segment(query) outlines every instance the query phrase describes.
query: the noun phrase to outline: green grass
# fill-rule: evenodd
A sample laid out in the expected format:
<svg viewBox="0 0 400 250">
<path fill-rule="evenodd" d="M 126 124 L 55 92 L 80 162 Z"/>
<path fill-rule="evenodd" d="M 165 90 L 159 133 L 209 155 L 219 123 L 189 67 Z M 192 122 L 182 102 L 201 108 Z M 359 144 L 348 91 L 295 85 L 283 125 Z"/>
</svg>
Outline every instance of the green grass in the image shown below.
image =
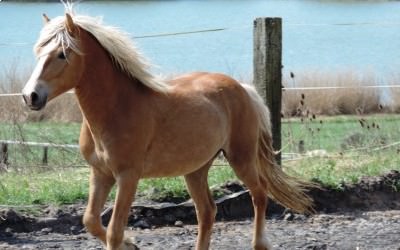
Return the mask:
<svg viewBox="0 0 400 250">
<path fill-rule="evenodd" d="M 80 128 L 80 123 L 65 123 L 43 122 L 38 123 L 36 122 L 31 122 L 27 123 L 0 123 L 0 138 L 3 140 L 18 140 L 22 139 L 26 141 L 45 142 L 49 142 L 61 144 L 76 144 L 78 143 Z"/>
<path fill-rule="evenodd" d="M 345 116 L 325 117 L 313 119 L 297 119 L 285 120 L 283 123 L 283 142 L 284 152 L 299 152 L 299 141 L 303 140 L 305 151 L 321 150 L 326 150 L 326 155 L 319 157 L 310 157 L 304 156 L 297 160 L 284 162 L 285 170 L 291 174 L 307 179 L 317 180 L 327 186 L 340 189 L 343 182 L 350 183 L 357 182 L 361 176 L 376 176 L 394 170 L 400 170 L 400 145 L 396 144 L 400 139 L 399 115 L 376 115 L 372 116 Z"/>
<path fill-rule="evenodd" d="M 80 128 L 80 124 L 76 123 L 64 123 L 44 122 L 36 123 L 33 122 L 29 123 L 20 123 L 16 124 L 4 123 L 0 123 L 0 140 L 9 140 L 33 142 L 49 142 L 57 144 L 78 144 Z M 43 148 L 36 146 L 27 146 L 13 145 L 9 144 L 9 162 L 14 166 L 21 168 L 31 167 L 40 165 L 43 157 Z M 48 155 L 48 164 L 51 166 L 60 166 L 83 165 L 85 163 L 77 149 L 63 149 L 49 148 Z"/>
<path fill-rule="evenodd" d="M 386 151 L 376 152 L 365 151 L 367 152 L 348 153 L 328 156 L 329 157 L 319 157 L 305 158 L 301 160 L 289 162 L 285 163 L 285 169 L 289 174 L 303 178 L 308 179 L 316 180 L 325 186 L 337 189 L 341 189 L 343 183 L 354 183 L 358 181 L 361 176 L 377 176 L 388 172 L 392 170 L 396 170 L 400 171 L 400 156 L 396 150 L 391 149 Z"/>
<path fill-rule="evenodd" d="M 392 170 L 400 170 L 400 146 L 395 143 L 400 141 L 399 115 L 376 115 L 367 117 L 351 116 L 343 116 L 311 119 L 293 119 L 282 122 L 284 153 L 289 152 L 299 153 L 298 141 L 304 141 L 305 150 L 309 151 L 321 149 L 326 150 L 326 155 L 314 157 L 308 157 L 306 153 L 296 155 L 300 158 L 283 162 L 284 169 L 290 174 L 304 178 L 317 180 L 327 186 L 340 189 L 343 182 L 357 182 L 361 176 L 376 176 Z M 9 172 L 0 173 L 0 204 L 14 205 L 43 204 L 53 203 L 58 204 L 71 203 L 87 199 L 89 170 L 85 167 L 52 167 L 73 165 L 77 163 L 84 164 L 78 152 L 59 152 L 53 148 L 49 153 L 49 163 L 51 170 L 40 167 L 41 149 L 28 149 L 21 151 L 16 146 L 10 149 L 10 163 Z M 21 133 L 24 141 L 32 141 L 76 144 L 78 139 L 80 124 L 29 123 L 18 127 L 8 124 L 0 124 L 0 139 L 8 139 L 12 140 L 21 139 Z M 146 198 L 183 197 L 188 197 L 182 176 L 175 178 L 147 179 L 140 182 L 138 193 Z M 209 176 L 209 184 L 213 187 L 236 178 L 229 166 L 214 166 L 211 170 Z M 359 119 L 365 119 L 363 128 L 360 124 Z M 113 199 L 115 192 L 113 191 L 109 199 Z"/>
<path fill-rule="evenodd" d="M 316 119 L 304 118 L 303 122 L 299 119 L 284 120 L 282 127 L 282 131 L 284 152 L 297 152 L 299 139 L 304 141 L 306 150 L 324 149 L 330 152 L 336 152 L 346 150 L 343 146 L 347 146 L 347 149 L 354 148 L 365 146 L 381 145 L 382 142 L 387 143 L 391 141 L 399 141 L 400 137 L 400 126 L 398 126 L 400 119 L 400 115 L 376 115 L 367 117 L 357 116 L 316 117 Z M 365 119 L 364 128 L 360 124 L 360 119 Z M 357 134 L 358 140 L 355 139 L 351 140 L 350 137 Z"/>
<path fill-rule="evenodd" d="M 87 200 L 89 179 L 89 168 L 63 168 L 52 171 L 36 171 L 28 173 L 26 172 L 16 172 L 4 173 L 0 175 L 0 204 L 15 205 L 42 204 L 67 204 L 76 202 L 82 200 Z M 156 199 L 161 199 L 173 197 L 181 197 L 188 198 L 183 177 L 177 177 L 173 178 L 145 179 L 140 181 L 138 189 L 139 195 L 146 198 Z M 210 175 L 209 182 L 210 186 L 215 186 L 234 178 L 233 171 L 227 166 L 214 166 L 210 171 Z M 115 198 L 115 188 L 110 195 L 110 199 Z"/>
<path fill-rule="evenodd" d="M 69 168 L 71 169 L 60 169 L 56 171 L 34 172 L 12 172 L 0 175 L 0 204 L 18 205 L 35 204 L 46 204 L 50 203 L 57 204 L 72 203 L 86 198 L 88 191 L 88 170 L 83 168 L 75 169 Z"/>
</svg>

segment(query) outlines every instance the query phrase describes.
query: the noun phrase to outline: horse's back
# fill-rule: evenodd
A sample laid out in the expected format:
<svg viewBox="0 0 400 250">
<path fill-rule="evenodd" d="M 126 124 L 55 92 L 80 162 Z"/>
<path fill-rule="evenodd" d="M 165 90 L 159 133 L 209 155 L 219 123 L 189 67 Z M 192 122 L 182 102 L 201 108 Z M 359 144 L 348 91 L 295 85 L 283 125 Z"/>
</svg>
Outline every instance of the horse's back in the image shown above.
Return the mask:
<svg viewBox="0 0 400 250">
<path fill-rule="evenodd" d="M 175 91 L 187 91 L 209 93 L 207 92 L 213 93 L 217 88 L 220 92 L 224 88 L 229 88 L 240 87 L 240 83 L 235 80 L 229 76 L 220 73 L 200 72 L 194 72 L 192 73 L 186 74 L 178 76 L 171 80 L 170 83 L 175 87 Z"/>
<path fill-rule="evenodd" d="M 244 86 L 234 79 L 224 74 L 219 73 L 197 72 L 180 76 L 179 76 L 172 80 L 171 83 L 174 87 L 175 95 L 182 95 L 188 98 L 188 100 L 192 99 L 195 100 L 199 99 L 216 106 L 220 107 L 223 116 L 227 116 L 231 123 L 240 123 L 237 121 L 231 121 L 234 119 L 251 118 L 246 115 L 255 115 L 254 106 L 248 91 Z"/>
<path fill-rule="evenodd" d="M 259 114 L 258 114 L 253 101 L 247 89 L 249 86 L 245 87 L 240 83 L 234 79 L 226 75 L 218 73 L 197 72 L 180 76 L 173 80 L 172 83 L 178 93 L 186 93 L 193 98 L 199 97 L 215 106 L 220 110 L 219 115 L 224 117 L 224 119 L 227 123 L 225 126 L 225 132 L 229 133 L 227 136 L 228 144 L 232 141 L 239 141 L 236 143 L 245 143 L 246 140 L 254 140 L 259 126 Z M 239 136 L 242 135 L 247 138 Z"/>
<path fill-rule="evenodd" d="M 196 97 L 209 101 L 217 105 L 223 105 L 226 109 L 230 109 L 234 108 L 239 109 L 249 104 L 249 97 L 247 92 L 243 86 L 239 82 L 227 75 L 219 73 L 197 72 L 192 73 L 179 76 L 170 81 L 174 89 L 174 94 L 185 96 L 189 98 L 196 99 Z M 239 107 L 232 107 L 238 104 L 239 104 Z"/>
</svg>

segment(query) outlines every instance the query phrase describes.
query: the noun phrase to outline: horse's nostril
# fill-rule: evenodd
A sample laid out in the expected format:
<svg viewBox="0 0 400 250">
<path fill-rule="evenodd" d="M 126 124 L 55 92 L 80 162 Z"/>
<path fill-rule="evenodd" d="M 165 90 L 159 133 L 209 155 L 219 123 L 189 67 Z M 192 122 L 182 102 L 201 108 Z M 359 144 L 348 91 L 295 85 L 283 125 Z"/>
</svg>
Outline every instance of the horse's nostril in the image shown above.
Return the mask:
<svg viewBox="0 0 400 250">
<path fill-rule="evenodd" d="M 32 92 L 30 96 L 31 100 L 31 104 L 34 105 L 38 102 L 39 98 L 39 96 L 36 92 Z"/>
</svg>

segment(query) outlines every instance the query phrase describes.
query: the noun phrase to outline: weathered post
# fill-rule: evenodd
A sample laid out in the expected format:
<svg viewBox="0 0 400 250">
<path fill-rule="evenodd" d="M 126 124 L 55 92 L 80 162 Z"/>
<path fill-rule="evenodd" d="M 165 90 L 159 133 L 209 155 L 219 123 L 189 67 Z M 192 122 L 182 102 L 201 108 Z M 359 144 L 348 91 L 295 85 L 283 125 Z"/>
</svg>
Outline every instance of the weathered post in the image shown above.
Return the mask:
<svg viewBox="0 0 400 250">
<path fill-rule="evenodd" d="M 272 127 L 273 144 L 274 150 L 279 152 L 276 157 L 278 164 L 281 164 L 281 126 L 282 72 L 282 18 L 257 18 L 254 22 L 254 59 L 253 63 L 254 71 L 254 84 L 270 110 Z"/>
<path fill-rule="evenodd" d="M 2 163 L 7 165 L 8 163 L 8 145 L 7 143 L 3 143 L 1 144 L 0 159 L 0 163 Z"/>
<path fill-rule="evenodd" d="M 48 165 L 48 148 L 46 145 L 43 149 L 43 151 L 42 164 L 46 166 Z"/>
</svg>

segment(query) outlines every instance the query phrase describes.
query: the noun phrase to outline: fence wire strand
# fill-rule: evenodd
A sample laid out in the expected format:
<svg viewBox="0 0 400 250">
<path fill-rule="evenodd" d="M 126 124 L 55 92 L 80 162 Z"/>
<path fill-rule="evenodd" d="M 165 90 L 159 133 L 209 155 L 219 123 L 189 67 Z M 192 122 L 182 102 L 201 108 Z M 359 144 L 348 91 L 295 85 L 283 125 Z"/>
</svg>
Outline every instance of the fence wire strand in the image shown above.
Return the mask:
<svg viewBox="0 0 400 250">
<path fill-rule="evenodd" d="M 132 36 L 133 39 L 143 39 L 150 38 L 165 37 L 187 35 L 202 33 L 205 33 L 227 31 L 241 29 L 245 29 L 253 27 L 252 25 L 243 25 L 241 26 L 223 27 L 217 28 L 201 29 L 197 30 L 185 31 L 174 31 L 162 33 L 154 34 L 147 34 L 135 36 Z M 350 23 L 284 23 L 285 26 L 307 26 L 311 27 L 316 26 L 314 27 L 323 26 L 400 26 L 400 22 L 352 22 L 354 23 L 348 22 Z M 0 47 L 18 47 L 33 46 L 35 42 L 0 42 Z"/>
</svg>

